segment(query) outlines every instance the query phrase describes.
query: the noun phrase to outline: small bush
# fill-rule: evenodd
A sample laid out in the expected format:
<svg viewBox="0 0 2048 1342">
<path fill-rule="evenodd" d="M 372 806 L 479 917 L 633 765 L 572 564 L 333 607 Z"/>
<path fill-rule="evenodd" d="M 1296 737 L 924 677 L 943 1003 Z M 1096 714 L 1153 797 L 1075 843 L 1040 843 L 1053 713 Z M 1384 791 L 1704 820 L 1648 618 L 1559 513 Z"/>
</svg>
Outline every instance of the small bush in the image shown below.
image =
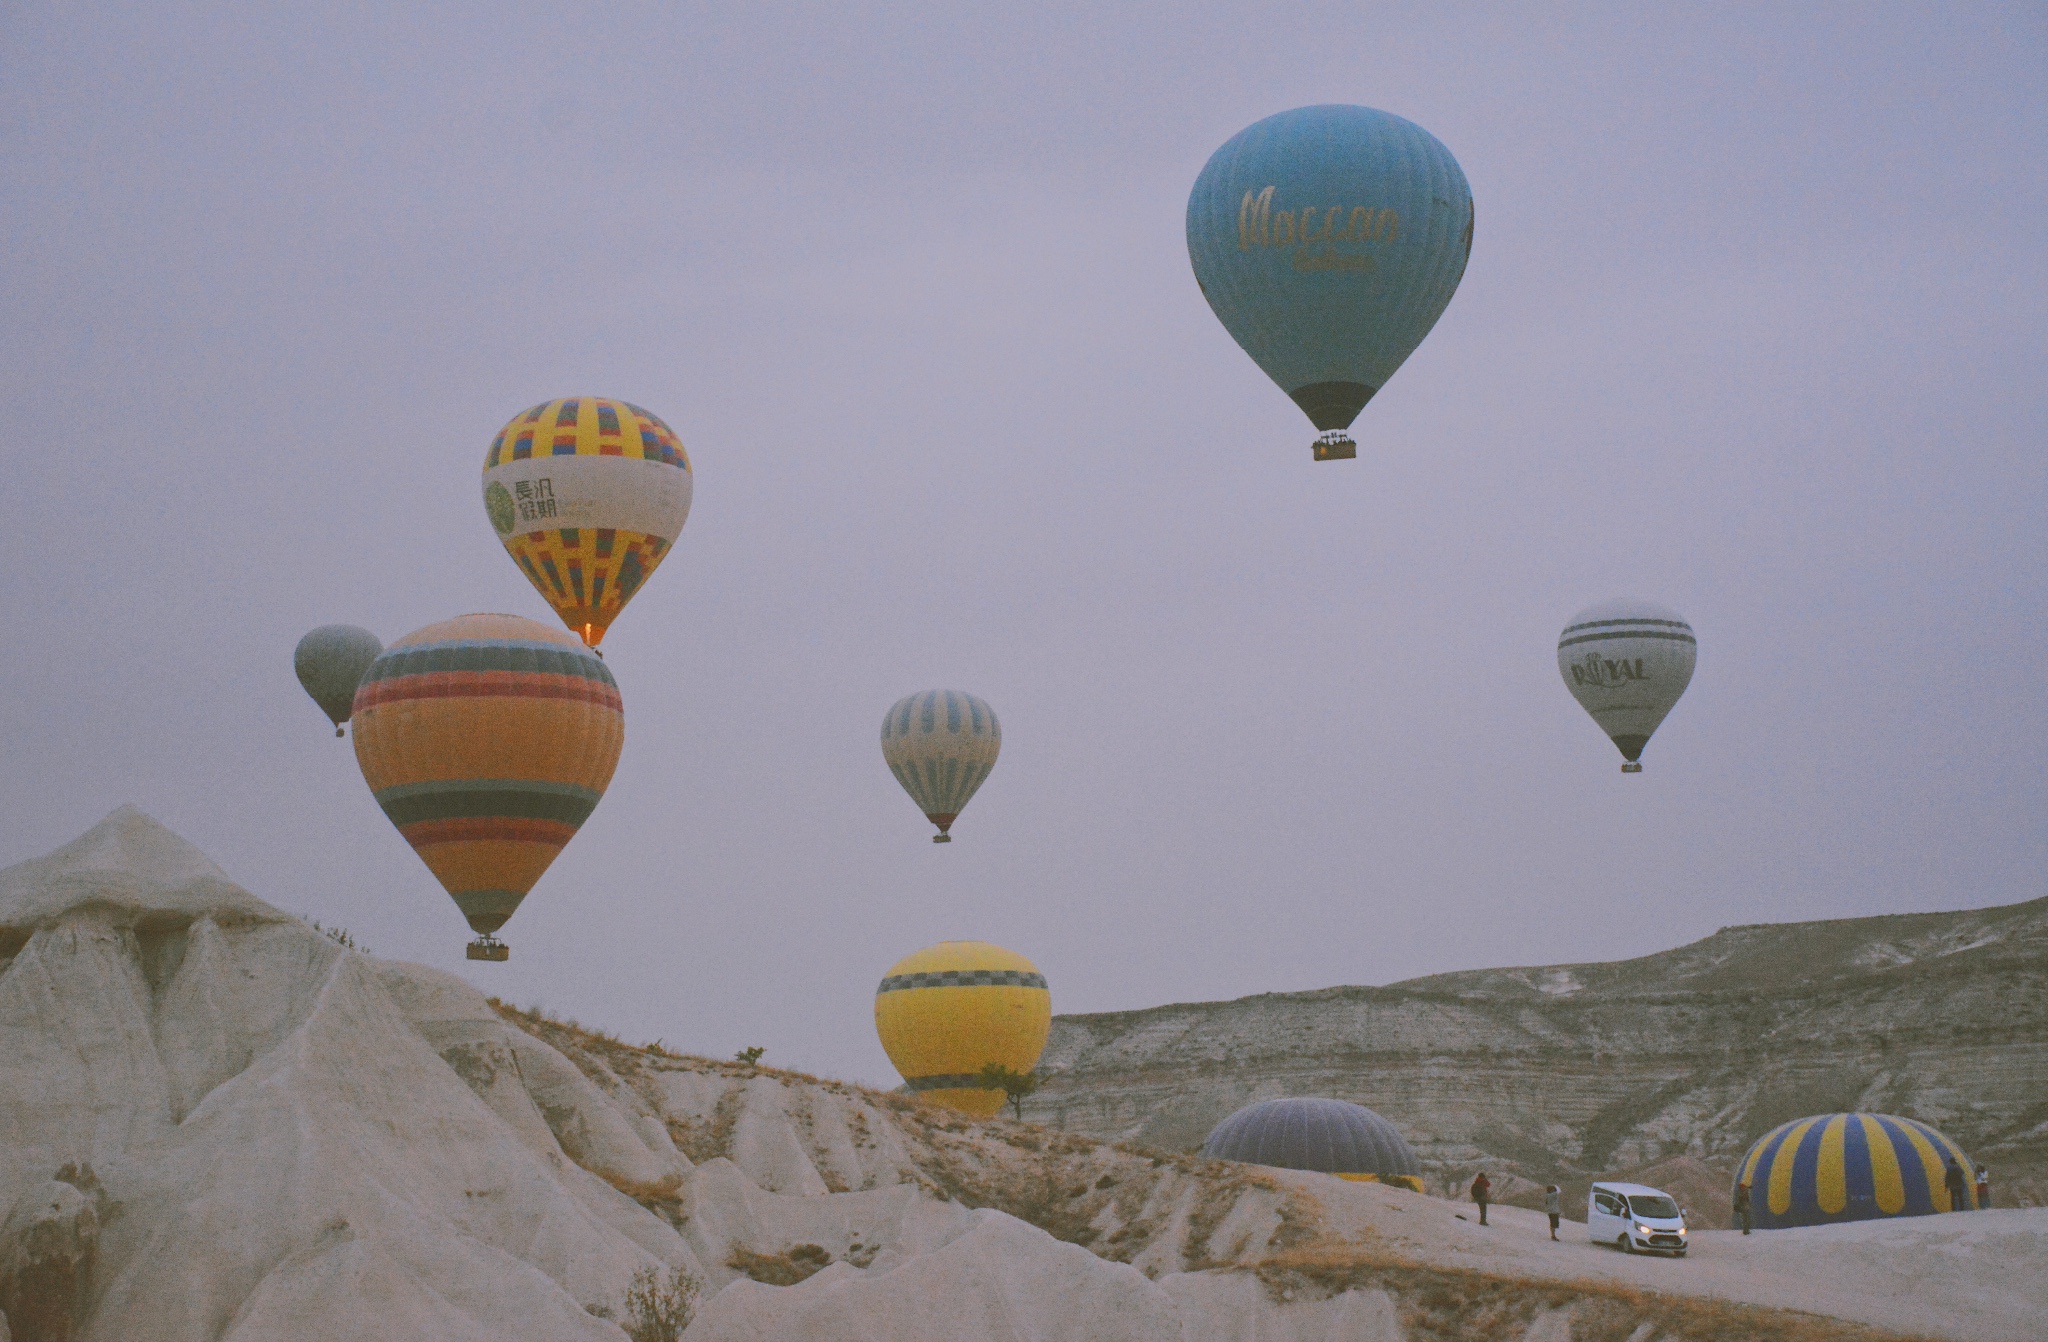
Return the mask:
<svg viewBox="0 0 2048 1342">
<path fill-rule="evenodd" d="M 744 1065 L 752 1066 L 758 1064 L 765 1051 L 765 1046 L 750 1046 L 738 1050 L 734 1056 L 734 1060 Z"/>
<path fill-rule="evenodd" d="M 979 1078 L 984 1088 L 1003 1091 L 1017 1121 L 1022 1122 L 1021 1110 L 1023 1101 L 1039 1088 L 1040 1079 L 1035 1073 L 1014 1071 L 998 1063 L 989 1063 L 980 1070 Z"/>
<path fill-rule="evenodd" d="M 359 945 L 345 927 L 325 927 L 316 919 L 311 921 L 311 926 L 341 947 L 367 955 L 373 953 L 365 946 Z"/>
<path fill-rule="evenodd" d="M 676 1342 L 693 1317 L 700 1284 L 694 1276 L 676 1267 L 662 1273 L 651 1267 L 642 1267 L 635 1274 L 626 1294 L 621 1328 L 633 1342 Z"/>
</svg>

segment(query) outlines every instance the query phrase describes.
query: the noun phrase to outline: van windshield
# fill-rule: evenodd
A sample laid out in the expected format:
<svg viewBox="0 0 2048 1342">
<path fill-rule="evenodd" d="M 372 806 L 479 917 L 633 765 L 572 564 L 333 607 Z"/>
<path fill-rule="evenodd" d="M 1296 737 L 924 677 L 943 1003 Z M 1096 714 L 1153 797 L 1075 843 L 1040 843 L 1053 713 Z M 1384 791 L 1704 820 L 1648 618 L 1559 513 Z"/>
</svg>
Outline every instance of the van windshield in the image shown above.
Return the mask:
<svg viewBox="0 0 2048 1342">
<path fill-rule="evenodd" d="M 1660 1196 L 1633 1195 L 1627 1200 L 1634 1214 L 1640 1217 L 1654 1219 L 1678 1219 L 1681 1213 L 1671 1198 Z"/>
</svg>

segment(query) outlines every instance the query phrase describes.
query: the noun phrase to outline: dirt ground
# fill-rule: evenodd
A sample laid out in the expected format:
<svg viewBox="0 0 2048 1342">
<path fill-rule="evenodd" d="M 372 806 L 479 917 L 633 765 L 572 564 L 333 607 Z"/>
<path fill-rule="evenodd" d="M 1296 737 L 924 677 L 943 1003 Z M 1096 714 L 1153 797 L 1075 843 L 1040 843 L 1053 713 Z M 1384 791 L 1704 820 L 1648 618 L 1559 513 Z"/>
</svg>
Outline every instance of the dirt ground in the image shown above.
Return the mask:
<svg viewBox="0 0 2048 1342">
<path fill-rule="evenodd" d="M 1276 1171 L 1276 1176 L 1313 1194 L 1324 1210 L 1328 1233 L 1425 1263 L 1531 1276 L 1614 1280 L 1644 1289 L 1737 1301 L 1854 1320 L 1902 1332 L 1981 1342 L 2040 1342 L 2048 1307 L 2048 1208 L 1998 1210 L 1765 1232 L 1697 1230 L 1685 1259 L 1631 1255 L 1589 1240 L 1583 1223 L 1565 1222 L 1553 1243 L 1543 1213 L 1495 1205 L 1484 1228 L 1474 1207 L 1384 1186 L 1349 1184 L 1322 1176 Z"/>
</svg>

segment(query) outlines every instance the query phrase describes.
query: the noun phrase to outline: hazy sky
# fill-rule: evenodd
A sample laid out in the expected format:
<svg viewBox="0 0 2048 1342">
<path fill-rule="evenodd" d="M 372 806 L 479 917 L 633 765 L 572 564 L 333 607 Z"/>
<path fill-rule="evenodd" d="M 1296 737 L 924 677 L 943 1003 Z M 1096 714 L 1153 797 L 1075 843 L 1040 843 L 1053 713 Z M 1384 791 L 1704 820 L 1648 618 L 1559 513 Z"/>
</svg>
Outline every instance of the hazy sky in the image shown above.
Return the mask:
<svg viewBox="0 0 2048 1342">
<path fill-rule="evenodd" d="M 1239 5 L 510 5 L 7 5 L 0 21 L 0 341 L 8 641 L 0 727 L 0 863 L 46 852 L 130 800 L 189 838 L 262 897 L 513 999 L 698 1052 L 764 1044 L 769 1062 L 893 1082 L 870 1026 L 873 985 L 896 958 L 943 937 L 989 938 L 1034 957 L 1066 1012 L 1395 979 L 1454 968 L 1636 956 L 1744 922 L 1980 906 L 2041 896 L 2048 853 L 2048 358 L 2048 13 L 2039 4 L 1810 7 Z M 317 623 L 360 622 L 386 638 L 475 609 L 553 618 L 498 545 L 478 499 L 483 451 L 512 413 L 575 393 L 628 397 L 674 425 L 696 465 L 696 505 L 678 547 L 605 642 L 626 703 L 626 751 L 606 800 L 509 926 L 510 964 L 467 965 L 457 911 L 389 824 L 290 669 L 294 641 Z M 1182 229 L 1187 190 L 1212 149 L 1262 115 L 1330 100 L 1381 106 L 1429 127 L 1460 159 L 1477 201 L 1472 263 L 1441 324 L 1357 422 L 1358 461 L 1314 464 L 1307 422 L 1215 323 L 1190 276 Z M 1558 680 L 1554 638 L 1573 611 L 1616 594 L 1671 604 L 1699 631 L 1699 673 L 1633 776 Z M 933 685 L 975 691 L 1002 715 L 1004 755 L 945 848 L 887 774 L 876 736 L 894 698 Z"/>
</svg>

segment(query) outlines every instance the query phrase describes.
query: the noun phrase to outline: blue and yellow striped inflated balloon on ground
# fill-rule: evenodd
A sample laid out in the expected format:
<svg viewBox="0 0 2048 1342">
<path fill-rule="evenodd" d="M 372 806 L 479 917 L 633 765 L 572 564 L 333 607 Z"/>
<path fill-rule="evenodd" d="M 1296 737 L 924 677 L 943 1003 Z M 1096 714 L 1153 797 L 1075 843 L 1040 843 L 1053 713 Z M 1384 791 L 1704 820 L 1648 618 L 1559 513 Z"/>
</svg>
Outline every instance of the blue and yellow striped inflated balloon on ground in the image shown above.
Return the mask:
<svg viewBox="0 0 2048 1342">
<path fill-rule="evenodd" d="M 1865 1113 L 1837 1113 L 1800 1119 L 1778 1126 L 1753 1145 L 1739 1166 L 1736 1180 L 1750 1185 L 1754 1225 L 1763 1230 L 1898 1216 L 1914 1216 L 1975 1208 L 1973 1168 L 1960 1146 L 1930 1125 L 1897 1116 Z M 1945 1183 L 1946 1165 L 1952 1157 L 1966 1174 L 1962 1204 L 1953 1206 Z"/>
</svg>

